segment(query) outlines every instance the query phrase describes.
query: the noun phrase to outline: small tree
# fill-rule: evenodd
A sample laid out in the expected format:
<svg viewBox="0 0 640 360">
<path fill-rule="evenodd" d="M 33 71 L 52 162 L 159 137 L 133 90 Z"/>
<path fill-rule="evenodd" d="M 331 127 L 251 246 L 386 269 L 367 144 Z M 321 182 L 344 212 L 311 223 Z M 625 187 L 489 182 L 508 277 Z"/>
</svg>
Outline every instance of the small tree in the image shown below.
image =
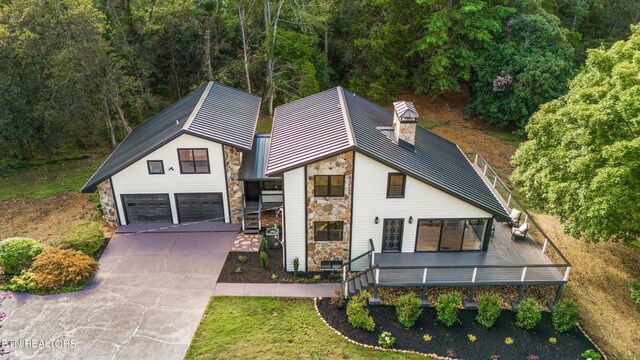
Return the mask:
<svg viewBox="0 0 640 360">
<path fill-rule="evenodd" d="M 523 300 L 519 305 L 516 316 L 516 325 L 527 330 L 532 330 L 537 326 L 541 319 L 541 311 L 535 300 L 531 298 Z"/>
<path fill-rule="evenodd" d="M 500 304 L 500 296 L 496 294 L 484 294 L 479 298 L 478 303 L 478 314 L 476 319 L 480 324 L 486 328 L 490 328 L 494 325 L 501 313 Z"/>
</svg>

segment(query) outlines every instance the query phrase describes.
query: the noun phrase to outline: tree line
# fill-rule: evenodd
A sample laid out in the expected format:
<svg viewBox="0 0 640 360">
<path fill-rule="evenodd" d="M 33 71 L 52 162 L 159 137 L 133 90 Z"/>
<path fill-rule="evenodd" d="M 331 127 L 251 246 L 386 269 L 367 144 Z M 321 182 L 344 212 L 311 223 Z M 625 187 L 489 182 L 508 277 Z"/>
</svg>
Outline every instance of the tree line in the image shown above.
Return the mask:
<svg viewBox="0 0 640 360">
<path fill-rule="evenodd" d="M 587 48 L 599 47 L 630 36 L 630 24 L 640 21 L 640 2 L 629 0 L 214 0 L 0 0 L 0 159 L 45 159 L 117 144 L 132 128 L 205 82 L 213 80 L 263 96 L 263 114 L 271 115 L 275 106 L 339 84 L 375 101 L 386 101 L 408 90 L 436 96 L 466 87 L 471 95 L 467 113 L 503 128 L 510 126 L 522 133 L 529 118 L 542 104 L 566 94 L 570 81 L 585 62 Z"/>
</svg>

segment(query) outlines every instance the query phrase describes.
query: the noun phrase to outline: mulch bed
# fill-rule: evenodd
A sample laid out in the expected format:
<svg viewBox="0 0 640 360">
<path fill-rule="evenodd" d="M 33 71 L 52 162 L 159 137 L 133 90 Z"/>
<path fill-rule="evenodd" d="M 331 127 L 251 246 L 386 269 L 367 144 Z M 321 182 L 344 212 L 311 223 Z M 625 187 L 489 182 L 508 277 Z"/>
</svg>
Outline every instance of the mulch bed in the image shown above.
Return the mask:
<svg viewBox="0 0 640 360">
<path fill-rule="evenodd" d="M 597 349 L 578 329 L 565 333 L 556 333 L 551 324 L 551 313 L 543 312 L 541 322 L 534 331 L 526 331 L 515 326 L 516 316 L 514 312 L 503 310 L 493 329 L 486 329 L 475 321 L 477 310 L 459 310 L 459 323 L 449 328 L 437 322 L 435 308 L 425 308 L 414 328 L 406 329 L 398 323 L 394 306 L 383 305 L 377 306 L 369 306 L 369 311 L 376 324 L 376 330 L 372 333 L 359 329 L 354 329 L 348 322 L 345 308 L 339 309 L 329 304 L 329 299 L 325 298 L 318 301 L 318 309 L 324 319 L 335 329 L 351 339 L 363 344 L 378 346 L 378 335 L 389 330 L 396 339 L 395 348 L 462 359 L 579 359 L 581 353 L 589 349 Z M 472 344 L 468 339 L 467 334 L 474 334 L 478 339 Z M 505 345 L 504 339 L 510 336 L 515 342 L 511 345 Z M 428 333 L 433 339 L 429 342 L 423 341 L 423 335 Z M 557 338 L 557 345 L 552 345 L 547 341 L 552 337 Z"/>
<path fill-rule="evenodd" d="M 259 256 L 259 252 L 229 252 L 224 265 L 218 278 L 218 282 L 231 283 L 318 283 L 337 282 L 341 280 L 341 273 L 329 271 L 317 272 L 299 272 L 297 277 L 291 272 L 286 272 L 283 267 L 282 249 L 267 249 L 268 258 L 266 269 L 261 268 Z M 238 261 L 238 257 L 242 255 L 247 257 L 247 261 L 243 263 Z M 274 280 L 271 279 L 272 273 L 278 277 Z M 241 273 L 236 273 L 237 268 L 241 268 Z"/>
</svg>

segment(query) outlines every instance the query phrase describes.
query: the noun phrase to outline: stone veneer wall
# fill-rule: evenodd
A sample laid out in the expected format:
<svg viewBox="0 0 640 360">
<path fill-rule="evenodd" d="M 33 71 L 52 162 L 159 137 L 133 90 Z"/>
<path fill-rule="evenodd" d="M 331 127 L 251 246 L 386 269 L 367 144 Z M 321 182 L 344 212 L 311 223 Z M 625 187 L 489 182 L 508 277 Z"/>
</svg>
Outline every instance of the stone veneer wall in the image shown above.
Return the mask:
<svg viewBox="0 0 640 360">
<path fill-rule="evenodd" d="M 231 222 L 235 224 L 241 224 L 243 184 L 243 181 L 239 180 L 239 171 L 241 166 L 242 156 L 242 152 L 230 146 L 223 145 L 225 160 L 225 167 L 227 179 L 229 205 L 231 210 Z"/>
<path fill-rule="evenodd" d="M 307 266 L 307 271 L 321 271 L 321 260 L 348 260 L 351 231 L 351 199 L 353 192 L 353 166 L 354 152 L 348 152 L 307 165 L 306 169 L 307 181 Z M 343 197 L 314 197 L 314 175 L 345 175 L 345 192 Z M 314 221 L 344 221 L 343 236 L 343 241 L 314 241 Z"/>
<path fill-rule="evenodd" d="M 398 115 L 394 113 L 394 126 L 396 129 L 396 135 L 398 139 L 401 139 L 415 146 L 416 126 L 417 126 L 416 122 L 403 122 L 399 119 Z"/>
<path fill-rule="evenodd" d="M 97 188 L 100 199 L 102 205 L 103 217 L 104 220 L 109 226 L 114 227 L 118 226 L 118 219 L 115 200 L 113 194 L 111 183 L 109 179 L 108 179 L 97 185 Z"/>
</svg>

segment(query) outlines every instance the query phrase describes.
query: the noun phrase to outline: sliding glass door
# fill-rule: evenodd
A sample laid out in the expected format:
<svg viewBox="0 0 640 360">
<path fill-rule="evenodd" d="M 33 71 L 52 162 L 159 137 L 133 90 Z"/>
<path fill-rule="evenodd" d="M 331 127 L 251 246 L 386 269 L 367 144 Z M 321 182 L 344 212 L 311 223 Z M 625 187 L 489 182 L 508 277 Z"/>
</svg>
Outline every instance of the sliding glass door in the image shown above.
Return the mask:
<svg viewBox="0 0 640 360">
<path fill-rule="evenodd" d="M 417 231 L 415 251 L 419 252 L 424 251 L 441 251 L 443 252 L 450 251 L 478 250 L 482 249 L 482 243 L 485 235 L 488 219 L 419 219 L 417 226 Z"/>
</svg>

